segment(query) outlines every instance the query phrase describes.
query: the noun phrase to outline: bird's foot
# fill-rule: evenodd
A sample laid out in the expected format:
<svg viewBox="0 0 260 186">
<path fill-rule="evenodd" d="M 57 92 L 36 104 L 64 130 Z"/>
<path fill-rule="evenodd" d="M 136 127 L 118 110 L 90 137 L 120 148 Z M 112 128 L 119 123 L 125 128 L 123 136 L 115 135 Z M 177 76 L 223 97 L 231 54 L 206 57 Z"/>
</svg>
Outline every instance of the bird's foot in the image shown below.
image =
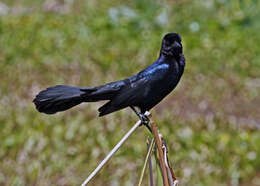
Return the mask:
<svg viewBox="0 0 260 186">
<path fill-rule="evenodd" d="M 152 134 L 152 130 L 149 124 L 150 120 L 148 116 L 143 114 L 139 113 L 139 115 L 138 115 L 141 121 L 141 125 L 145 125 Z"/>
<path fill-rule="evenodd" d="M 148 116 L 137 111 L 134 107 L 135 106 L 130 106 L 131 108 L 137 115 L 141 121 L 140 127 L 141 125 L 145 125 L 152 134 L 152 130 L 149 124 L 150 120 Z"/>
<path fill-rule="evenodd" d="M 139 115 L 140 121 L 141 119 L 142 124 L 149 124 L 150 120 L 148 116 L 140 113 Z"/>
</svg>

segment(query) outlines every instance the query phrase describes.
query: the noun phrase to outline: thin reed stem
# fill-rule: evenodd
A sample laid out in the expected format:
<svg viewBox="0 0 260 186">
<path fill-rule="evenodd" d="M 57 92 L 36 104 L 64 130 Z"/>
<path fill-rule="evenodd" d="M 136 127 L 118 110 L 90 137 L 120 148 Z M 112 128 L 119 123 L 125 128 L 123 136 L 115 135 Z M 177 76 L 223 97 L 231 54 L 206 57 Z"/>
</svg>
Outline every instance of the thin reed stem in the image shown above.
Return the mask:
<svg viewBox="0 0 260 186">
<path fill-rule="evenodd" d="M 139 181 L 138 186 L 142 186 L 141 185 L 143 178 L 144 174 L 147 164 L 149 158 L 152 152 L 153 147 L 155 142 L 154 139 L 154 137 L 150 143 L 150 145 L 147 153 L 143 167 Z"/>
<path fill-rule="evenodd" d="M 140 119 L 127 133 L 119 142 L 110 152 L 104 159 L 96 168 L 82 184 L 81 186 L 83 186 L 87 185 L 100 170 L 108 161 L 118 150 L 124 143 L 133 132 L 140 126 L 141 123 Z"/>
</svg>

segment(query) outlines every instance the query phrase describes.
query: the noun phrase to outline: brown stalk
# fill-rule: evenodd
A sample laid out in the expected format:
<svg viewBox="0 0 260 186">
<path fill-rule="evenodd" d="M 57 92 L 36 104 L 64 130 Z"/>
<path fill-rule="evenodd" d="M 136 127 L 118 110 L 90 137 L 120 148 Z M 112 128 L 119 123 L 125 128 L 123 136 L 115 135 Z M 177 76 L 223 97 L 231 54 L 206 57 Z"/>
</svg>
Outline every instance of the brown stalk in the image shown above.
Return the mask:
<svg viewBox="0 0 260 186">
<path fill-rule="evenodd" d="M 158 150 L 159 158 L 159 162 L 160 168 L 162 173 L 164 186 L 170 186 L 169 183 L 167 171 L 164 161 L 164 156 L 162 146 L 163 145 L 160 136 L 159 138 L 158 129 L 154 122 L 151 120 L 150 122 L 152 129 L 153 134 L 155 138 L 156 145 Z"/>
</svg>

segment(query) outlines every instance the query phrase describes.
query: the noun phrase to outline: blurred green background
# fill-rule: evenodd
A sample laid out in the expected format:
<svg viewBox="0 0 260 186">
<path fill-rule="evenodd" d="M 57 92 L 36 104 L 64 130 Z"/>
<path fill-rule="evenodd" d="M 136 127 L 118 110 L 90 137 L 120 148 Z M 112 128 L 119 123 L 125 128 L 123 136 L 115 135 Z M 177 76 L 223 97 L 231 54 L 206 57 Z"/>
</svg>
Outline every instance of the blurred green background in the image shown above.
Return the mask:
<svg viewBox="0 0 260 186">
<path fill-rule="evenodd" d="M 187 63 L 184 75 L 175 91 L 152 110 L 153 116 L 168 144 L 170 160 L 181 185 L 203 185 L 260 186 L 260 33 L 260 0 L 201 0 L 197 1 L 187 0 L 162 1 L 148 0 L 134 0 L 130 1 L 116 0 L 1 0 L 0 5 L 0 185 L 79 185 L 132 125 L 137 121 L 137 117 L 129 108 L 102 118 L 97 117 L 97 108 L 103 103 L 83 104 L 66 112 L 50 116 L 38 113 L 31 101 L 39 90 L 58 84 L 89 86 L 97 85 L 131 76 L 157 59 L 163 34 L 170 32 L 179 32 L 183 39 L 184 51 Z M 149 133 L 143 126 L 135 132 L 102 171 L 98 174 L 90 185 L 136 185 L 139 177 L 146 152 L 146 140 Z M 148 185 L 148 178 L 146 173 L 144 185 Z"/>
</svg>

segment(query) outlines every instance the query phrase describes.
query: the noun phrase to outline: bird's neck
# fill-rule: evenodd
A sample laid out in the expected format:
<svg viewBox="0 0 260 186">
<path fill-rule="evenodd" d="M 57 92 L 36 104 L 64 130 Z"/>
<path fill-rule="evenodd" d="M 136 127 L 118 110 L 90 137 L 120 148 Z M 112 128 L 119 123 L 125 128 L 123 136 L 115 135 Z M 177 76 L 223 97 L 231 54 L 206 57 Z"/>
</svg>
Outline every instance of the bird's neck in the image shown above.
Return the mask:
<svg viewBox="0 0 260 186">
<path fill-rule="evenodd" d="M 165 55 L 164 53 L 160 53 L 159 60 L 160 61 L 166 62 L 179 61 L 180 60 L 180 56 L 170 55 Z"/>
</svg>

